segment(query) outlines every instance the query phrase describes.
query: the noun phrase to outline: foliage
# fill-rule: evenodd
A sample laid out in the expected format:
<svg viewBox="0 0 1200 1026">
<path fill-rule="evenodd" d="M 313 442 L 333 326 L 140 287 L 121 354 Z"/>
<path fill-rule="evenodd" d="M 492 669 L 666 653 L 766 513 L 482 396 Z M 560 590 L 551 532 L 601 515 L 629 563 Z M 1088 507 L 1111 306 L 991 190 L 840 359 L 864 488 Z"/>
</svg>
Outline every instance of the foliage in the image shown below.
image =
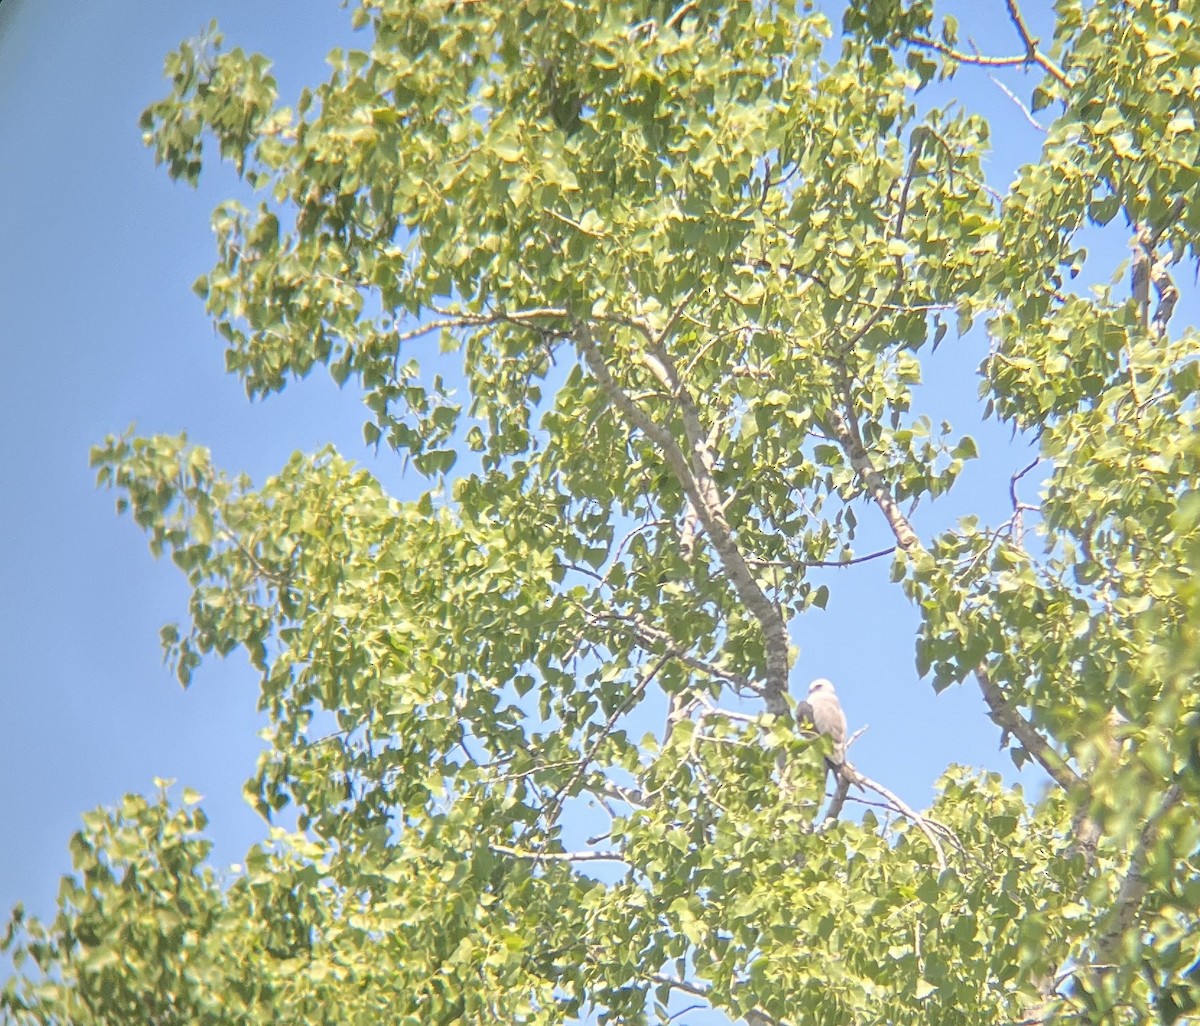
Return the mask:
<svg viewBox="0 0 1200 1026">
<path fill-rule="evenodd" d="M 278 830 L 226 879 L 208 868 L 200 809 L 134 797 L 85 821 L 52 923 L 14 915 L 5 943 L 21 971 L 0 992 L 0 1018 L 16 1023 L 188 1022 L 633 1022 L 669 1016 L 678 993 L 750 1022 L 1171 1022 L 1200 1005 L 1197 634 L 1200 621 L 1196 334 L 1173 325 L 1176 265 L 1196 265 L 1200 40 L 1197 0 L 1058 0 L 1055 37 L 1044 51 L 1011 3 L 1016 57 L 960 50 L 953 20 L 936 23 L 929 0 L 860 0 L 847 10 L 839 43 L 826 16 L 795 0 L 563 1 L 364 0 L 352 11 L 364 48 L 333 55 L 330 80 L 283 109 L 264 58 L 188 43 L 167 60 L 172 92 L 143 116 L 148 140 L 172 176 L 195 182 L 213 143 L 259 198 L 216 211 L 218 264 L 197 286 L 227 343 L 228 368 L 258 397 L 322 366 L 365 394 L 368 440 L 406 457 L 429 490 L 406 503 L 333 451 L 297 457 L 262 487 L 229 480 L 181 438 L 112 438 L 93 453 L 100 478 L 192 584 L 190 624 L 163 633 L 183 684 L 206 655 L 244 649 L 259 672 L 271 743 L 246 791 L 264 817 L 295 809 L 299 832 Z M 924 815 L 847 766 L 822 814 L 823 740 L 813 742 L 788 692 L 791 626 L 830 597 L 811 569 L 849 560 L 867 513 L 895 538 L 893 577 L 920 610 L 917 665 L 937 689 L 974 677 L 1017 762 L 1035 760 L 1052 783 L 1034 798 L 990 775 L 949 768 Z M 988 413 L 1038 438 L 1045 494 L 1001 523 L 971 518 L 932 538 L 909 518 L 915 500 L 946 494 L 976 450 L 915 387 L 950 323 L 963 333 L 979 320 L 993 340 L 980 377 Z M 983 175 L 990 126 L 978 115 L 919 104 L 930 80 L 981 73 L 970 65 L 1027 64 L 1043 74 L 1030 107 L 1053 118 L 1041 157 L 998 197 Z M 1132 235 L 1132 285 L 1067 291 L 1084 260 L 1077 233 L 1107 223 Z M 849 788 L 877 790 L 893 814 L 841 817 Z M 639 737 L 651 709 L 667 714 L 666 727 Z"/>
</svg>

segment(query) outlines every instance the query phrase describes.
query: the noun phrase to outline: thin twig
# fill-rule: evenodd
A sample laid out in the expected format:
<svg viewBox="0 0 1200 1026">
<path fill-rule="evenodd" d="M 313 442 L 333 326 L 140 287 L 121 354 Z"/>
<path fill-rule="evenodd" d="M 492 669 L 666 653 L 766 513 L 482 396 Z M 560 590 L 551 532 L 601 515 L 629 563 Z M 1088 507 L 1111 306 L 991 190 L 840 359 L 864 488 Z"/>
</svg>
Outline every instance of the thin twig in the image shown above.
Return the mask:
<svg viewBox="0 0 1200 1026">
<path fill-rule="evenodd" d="M 1023 519 L 1023 513 L 1027 511 L 1039 511 L 1038 507 L 1029 505 L 1021 502 L 1017 494 L 1017 483 L 1028 473 L 1038 466 L 1041 461 L 1041 457 L 1037 457 L 1023 469 L 1013 474 L 1010 479 L 1009 492 L 1013 510 L 1013 515 L 1010 521 L 1010 532 L 1013 537 L 1018 548 L 1023 547 L 1024 526 Z"/>
<path fill-rule="evenodd" d="M 936 855 L 939 871 L 946 869 L 947 865 L 943 848 L 933 829 L 925 817 L 916 812 L 891 791 L 879 783 L 859 774 L 856 782 L 863 788 L 873 791 L 883 797 L 892 809 L 915 824 L 927 838 Z"/>
<path fill-rule="evenodd" d="M 825 290 L 831 297 L 851 306 L 869 307 L 874 313 L 885 312 L 915 313 L 920 312 L 942 312 L 957 309 L 957 303 L 926 303 L 916 304 L 894 303 L 886 301 L 879 303 L 842 294 L 835 293 L 829 284 L 819 274 L 796 267 L 788 262 L 781 262 L 773 265 L 768 261 L 760 259 L 740 265 L 754 270 L 780 272 L 791 274 L 812 282 Z"/>
<path fill-rule="evenodd" d="M 1046 133 L 1046 128 L 1039 122 L 1034 117 L 1032 113 L 1021 100 L 1006 85 L 993 75 L 989 74 L 989 78 L 1019 109 L 1028 123 L 1034 128 L 1042 133 Z"/>
<path fill-rule="evenodd" d="M 566 797 L 575 785 L 580 780 L 595 757 L 601 745 L 613 730 L 617 722 L 634 704 L 670 657 L 664 655 L 646 671 L 627 697 L 613 712 L 580 760 L 575 771 L 565 784 L 558 788 L 548 804 L 549 812 L 544 816 L 548 829 L 554 825 Z"/>
<path fill-rule="evenodd" d="M 747 561 L 753 566 L 766 567 L 794 568 L 798 567 L 811 568 L 844 568 L 889 556 L 895 553 L 897 546 L 891 546 L 884 549 L 861 556 L 843 560 L 766 560 L 752 559 Z"/>
<path fill-rule="evenodd" d="M 583 234 L 590 237 L 600 239 L 606 236 L 601 232 L 596 232 L 585 228 L 577 221 L 550 208 L 546 208 L 544 212 L 553 218 Z"/>
<path fill-rule="evenodd" d="M 720 716 L 735 722 L 750 724 L 757 724 L 761 721 L 759 716 L 728 710 L 715 706 L 707 696 L 698 694 L 697 699 L 704 707 L 708 715 Z"/>
<path fill-rule="evenodd" d="M 673 13 L 669 19 L 665 22 L 665 27 L 673 29 L 677 28 L 687 14 L 697 11 L 697 4 L 689 0 Z"/>
<path fill-rule="evenodd" d="M 233 543 L 250 562 L 259 575 L 274 585 L 278 589 L 290 589 L 291 583 L 290 575 L 278 573 L 267 568 L 231 529 L 222 527 L 217 535 Z"/>
<path fill-rule="evenodd" d="M 1020 471 L 1014 472 L 1010 479 L 1010 497 L 1015 510 L 1020 504 L 1016 492 L 1016 486 L 1019 481 L 1038 466 L 1043 459 L 1039 456 L 1032 461 Z"/>
<path fill-rule="evenodd" d="M 675 977 L 671 977 L 661 973 L 652 973 L 647 977 L 650 982 L 671 987 L 693 996 L 707 999 L 709 992 L 708 988 Z"/>
<path fill-rule="evenodd" d="M 718 680 L 733 684 L 737 689 L 755 693 L 761 691 L 747 677 L 734 671 L 725 670 L 707 661 L 683 651 L 674 644 L 674 639 L 667 633 L 649 625 L 639 615 L 611 612 L 601 615 L 581 606 L 581 613 L 595 626 L 603 626 L 608 623 L 615 622 L 628 628 L 640 642 L 658 653 L 665 654 Z"/>
</svg>

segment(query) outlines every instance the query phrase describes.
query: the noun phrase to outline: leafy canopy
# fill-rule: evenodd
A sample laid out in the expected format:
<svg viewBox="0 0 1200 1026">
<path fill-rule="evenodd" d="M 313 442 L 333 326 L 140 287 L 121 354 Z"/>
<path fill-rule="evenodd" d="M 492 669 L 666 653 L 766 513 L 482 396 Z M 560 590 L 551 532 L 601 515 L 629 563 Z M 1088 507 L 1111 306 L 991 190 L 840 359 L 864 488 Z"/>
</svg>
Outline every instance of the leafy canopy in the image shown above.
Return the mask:
<svg viewBox="0 0 1200 1026">
<path fill-rule="evenodd" d="M 228 366 L 254 397 L 277 391 L 319 366 L 363 391 L 367 441 L 398 453 L 428 485 L 416 501 L 401 501 L 334 451 L 297 456 L 261 488 L 227 478 L 184 439 L 113 437 L 93 453 L 100 478 L 192 584 L 190 621 L 163 634 L 183 684 L 207 655 L 243 649 L 258 670 L 271 736 L 246 793 L 266 818 L 294 811 L 232 876 L 213 872 L 195 798 L 135 797 L 86 818 L 54 921 L 14 913 L 5 942 L 19 969 L 0 994 L 4 1022 L 439 1023 L 663 1020 L 691 1001 L 754 1023 L 1172 1022 L 1200 1003 L 1197 645 L 1200 617 L 1196 335 L 1171 318 L 1197 254 L 1200 64 L 1197 0 L 1058 0 L 1053 38 L 1035 40 L 1016 4 L 1006 4 L 1012 50 L 983 56 L 924 0 L 858 0 L 836 33 L 825 12 L 792 0 L 622 0 L 596 5 L 553 0 L 363 0 L 351 11 L 363 48 L 332 54 L 329 80 L 282 108 L 267 61 L 207 38 L 168 57 L 169 94 L 143 115 L 147 139 L 171 175 L 195 183 L 214 146 L 256 198 L 217 209 L 217 265 L 196 285 L 225 340 Z M 788 686 L 805 612 L 831 599 L 813 570 L 854 559 L 860 535 L 889 537 L 894 579 L 919 610 L 916 664 L 936 689 L 973 679 L 1018 763 L 1033 760 L 1051 783 L 1036 799 L 990 775 L 950 767 L 924 814 L 847 764 L 823 804 L 825 738 L 814 740 Z M 977 449 L 916 386 L 948 327 L 989 335 L 980 381 L 986 412 L 1036 439 L 1043 495 L 998 523 L 978 516 L 931 535 L 911 510 L 949 491 Z M 1040 77 L 1025 116 L 1048 119 L 1043 151 L 1001 195 L 983 171 L 990 126 L 960 105 L 928 110 L 922 87 L 985 72 L 973 66 L 1027 65 Z M 1078 233 L 1103 226 L 1131 240 L 1130 276 L 1086 293 L 1069 284 L 1088 259 Z M 888 812 L 844 815 L 846 800 L 874 792 Z"/>
</svg>

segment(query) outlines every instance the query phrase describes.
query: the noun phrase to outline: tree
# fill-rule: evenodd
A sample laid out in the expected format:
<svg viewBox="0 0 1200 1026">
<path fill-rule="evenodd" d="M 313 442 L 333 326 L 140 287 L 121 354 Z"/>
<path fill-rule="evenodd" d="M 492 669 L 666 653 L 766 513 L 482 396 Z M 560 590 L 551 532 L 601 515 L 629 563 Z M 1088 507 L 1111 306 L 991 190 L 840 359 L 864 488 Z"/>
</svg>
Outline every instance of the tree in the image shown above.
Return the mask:
<svg viewBox="0 0 1200 1026">
<path fill-rule="evenodd" d="M 1197 0 L 1059 0 L 1054 38 L 1043 44 L 1008 0 L 1016 55 L 982 56 L 923 0 L 859 0 L 846 10 L 835 60 L 828 17 L 794 1 L 361 0 L 352 17 L 369 34 L 362 51 L 335 53 L 329 81 L 282 109 L 265 58 L 188 43 L 168 59 L 171 93 L 143 115 L 147 138 L 172 176 L 195 182 L 212 143 L 262 199 L 217 210 L 218 264 L 197 286 L 227 342 L 228 367 L 259 397 L 321 366 L 364 390 L 369 441 L 400 453 L 430 484 L 418 501 L 401 502 L 333 450 L 296 458 L 259 489 L 221 475 L 204 451 L 175 438 L 111 438 L 93 454 L 100 478 L 192 584 L 190 623 L 163 634 L 183 684 L 206 655 L 244 649 L 257 669 L 273 734 L 247 793 L 265 817 L 293 808 L 297 830 L 277 829 L 232 878 L 213 873 L 195 800 L 138 799 L 87 817 L 53 922 L 13 915 L 5 942 L 23 973 L 4 985 L 0 1014 L 11 1023 L 204 1022 L 636 1022 L 673 1013 L 678 994 L 750 1023 L 1176 1022 L 1200 1004 L 1200 706 L 1197 702 L 1200 534 L 1196 335 L 1172 324 L 1179 270 L 1198 258 Z M 792 631 L 831 596 L 812 569 L 849 563 L 868 513 L 891 534 L 892 577 L 920 611 L 916 664 L 936 689 L 974 680 L 1017 763 L 1035 762 L 1050 784 L 1037 798 L 993 775 L 949 768 L 931 808 L 919 814 L 847 762 L 823 802 L 826 738 L 814 738 L 789 693 Z M 980 374 L 987 412 L 1037 441 L 1042 501 L 1028 505 L 1013 474 L 1011 516 L 923 533 L 912 504 L 947 493 L 975 450 L 913 392 L 952 321 L 961 334 L 979 321 L 992 341 Z M 924 86 L 1006 63 L 1040 72 L 1027 116 L 1052 117 L 1042 155 L 999 196 L 981 169 L 990 129 L 977 114 L 921 107 Z M 1076 234 L 1103 224 L 1132 238 L 1134 281 L 1079 294 L 1067 284 L 1087 259 Z M 847 814 L 846 800 L 873 790 L 890 813 Z M 438 360 L 458 362 L 470 399 L 458 403 Z M 669 711 L 663 727 L 638 737 L 656 701 Z"/>
</svg>

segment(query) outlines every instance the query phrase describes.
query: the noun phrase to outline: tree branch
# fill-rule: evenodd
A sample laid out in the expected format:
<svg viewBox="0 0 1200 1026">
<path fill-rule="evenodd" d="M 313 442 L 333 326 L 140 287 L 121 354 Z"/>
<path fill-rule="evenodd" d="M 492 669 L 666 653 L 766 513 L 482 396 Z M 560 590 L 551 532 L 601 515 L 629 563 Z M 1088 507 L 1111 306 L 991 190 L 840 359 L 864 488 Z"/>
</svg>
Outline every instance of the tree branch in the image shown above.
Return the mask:
<svg viewBox="0 0 1200 1026">
<path fill-rule="evenodd" d="M 896 546 L 890 546 L 884 549 L 860 556 L 844 560 L 767 560 L 751 559 L 747 561 L 750 565 L 759 567 L 768 566 L 786 568 L 845 568 L 892 555 L 896 550 Z"/>
<path fill-rule="evenodd" d="M 1023 66 L 1036 64 L 1063 86 L 1070 88 L 1070 80 L 1059 66 L 1037 48 L 1038 40 L 1033 38 L 1014 0 L 1005 0 L 1010 16 L 1025 48 L 1025 52 L 1021 55 L 997 57 L 965 53 L 957 50 L 945 43 L 924 35 L 907 36 L 905 41 L 914 46 L 935 51 L 958 63 L 986 67 Z"/>
<path fill-rule="evenodd" d="M 992 681 L 986 666 L 979 664 L 974 672 L 992 720 L 1005 731 L 1018 739 L 1024 748 L 1053 780 L 1066 792 L 1073 793 L 1084 786 L 1084 781 L 1052 748 L 1042 737 L 1030 722 L 1009 704 L 1000 688 Z"/>
<path fill-rule="evenodd" d="M 629 631 L 644 645 L 657 647 L 664 654 L 714 678 L 732 684 L 735 688 L 758 694 L 760 690 L 744 675 L 718 667 L 707 661 L 688 654 L 678 647 L 671 636 L 646 623 L 638 614 L 621 614 L 615 612 L 600 614 L 581 607 L 581 612 L 593 625 L 602 626 L 607 620 L 628 626 Z"/>
<path fill-rule="evenodd" d="M 837 767 L 835 774 L 836 785 L 833 797 L 822 821 L 829 824 L 838 818 L 848 796 L 851 779 L 852 768 L 849 763 L 843 762 L 841 766 Z M 828 777 L 828 769 L 825 776 Z"/>
<path fill-rule="evenodd" d="M 1025 47 L 1027 61 L 1036 63 L 1065 87 L 1069 87 L 1070 83 L 1064 72 L 1052 61 L 1037 49 L 1038 40 L 1033 38 L 1017 5 L 1016 0 L 1006 0 L 1006 4 L 1010 18 L 1017 30 Z"/>
<path fill-rule="evenodd" d="M 874 466 L 864 446 L 852 408 L 848 384 L 843 377 L 843 391 L 849 419 L 835 407 L 830 410 L 829 423 L 833 433 L 847 454 L 852 467 L 866 485 L 888 522 L 900 548 L 904 550 L 920 547 L 919 537 L 896 503 L 887 484 Z M 992 720 L 1020 740 L 1025 749 L 1066 792 L 1077 794 L 1085 785 L 1083 779 L 1070 768 L 1037 731 L 1031 723 L 1010 706 L 1000 688 L 992 682 L 986 667 L 981 664 L 975 672 Z M 1080 824 L 1080 840 L 1085 849 L 1093 849 L 1098 837 L 1098 825 L 1085 815 Z M 848 783 L 839 782 L 838 790 L 826 816 L 827 821 L 839 813 L 848 791 Z M 1011 494 L 1015 496 L 1016 482 L 1037 465 L 1037 460 L 1012 477 Z"/>
<path fill-rule="evenodd" d="M 947 865 L 943 848 L 930 822 L 923 816 L 912 809 L 897 796 L 882 785 L 860 774 L 856 774 L 856 783 L 865 789 L 873 791 L 883 797 L 892 809 L 915 824 L 927 838 L 936 855 L 939 871 L 946 869 Z"/>
<path fill-rule="evenodd" d="M 648 976 L 650 981 L 660 985 L 664 985 L 696 997 L 707 999 L 709 994 L 709 989 L 704 987 L 676 977 L 672 977 L 662 973 L 653 973 Z"/>
<path fill-rule="evenodd" d="M 787 716 L 788 643 L 786 625 L 778 610 L 758 585 L 724 515 L 725 501 L 714 478 L 711 448 L 707 446 L 693 397 L 683 385 L 666 351 L 654 343 L 644 362 L 679 402 L 688 452 L 681 447 L 669 429 L 655 421 L 629 397 L 610 372 L 601 355 L 588 321 L 574 320 L 574 336 L 581 355 L 608 400 L 637 428 L 658 445 L 675 475 L 686 492 L 741 603 L 763 631 L 766 662 L 763 695 L 768 711 L 776 715 Z"/>
<path fill-rule="evenodd" d="M 970 54 L 960 51 L 941 41 L 925 35 L 917 34 L 904 38 L 912 46 L 937 52 L 959 63 L 985 67 L 1022 66 L 1033 62 L 1027 54 L 1000 57 L 977 54 Z"/>
<path fill-rule="evenodd" d="M 1038 122 L 1029 109 L 1006 85 L 993 75 L 989 74 L 989 78 L 1019 109 L 1027 122 L 1034 128 L 1043 133 L 1047 131 L 1044 125 Z"/>
<path fill-rule="evenodd" d="M 664 655 L 642 674 L 641 678 L 631 690 L 629 695 L 610 716 L 586 752 L 582 755 L 572 776 L 553 795 L 547 807 L 550 811 L 544 817 L 548 829 L 553 827 L 564 802 L 571 790 L 586 772 L 588 767 L 595 757 L 602 743 L 611 733 L 620 717 L 630 709 L 661 670 L 669 657 Z"/>
<path fill-rule="evenodd" d="M 1013 511 L 1013 515 L 1010 521 L 1010 533 L 1018 547 L 1023 547 L 1024 530 L 1023 515 L 1025 511 L 1037 511 L 1037 507 L 1031 506 L 1020 501 L 1017 491 L 1017 483 L 1027 474 L 1040 464 L 1042 457 L 1037 457 L 1021 470 L 1013 473 L 1010 479 L 1009 493 Z"/>
<path fill-rule="evenodd" d="M 874 465 L 863 444 L 856 420 L 845 416 L 836 407 L 830 409 L 828 419 L 831 432 L 842 447 L 853 468 L 870 492 L 871 496 L 885 517 L 900 548 L 907 551 L 920 545 L 919 539 L 914 529 L 895 501 L 888 486 Z"/>
<path fill-rule="evenodd" d="M 734 722 L 750 724 L 759 724 L 761 721 L 759 716 L 728 710 L 715 706 L 707 696 L 699 695 L 699 700 L 707 715 L 722 717 Z"/>
<path fill-rule="evenodd" d="M 651 973 L 648 977 L 649 981 L 660 985 L 664 985 L 692 996 L 701 998 L 709 1002 L 711 1007 L 710 988 L 661 973 Z M 744 1014 L 748 1026 L 785 1026 L 781 1021 L 775 1019 L 759 1009 L 752 1009 Z"/>
<path fill-rule="evenodd" d="M 559 308 L 536 308 L 509 312 L 499 312 L 492 314 L 473 314 L 460 311 L 436 309 L 434 311 L 446 315 L 439 319 L 429 321 L 405 332 L 399 333 L 393 337 L 393 343 L 398 345 L 436 331 L 462 327 L 478 327 L 499 324 L 504 322 L 527 325 L 546 319 L 562 319 L 567 315 L 567 311 Z"/>
<path fill-rule="evenodd" d="M 563 852 L 549 851 L 536 851 L 524 850 L 493 843 L 488 845 L 488 849 L 496 853 L 535 862 L 557 861 L 574 863 L 600 861 L 628 862 L 624 856 L 616 852 L 594 851 Z"/>
<path fill-rule="evenodd" d="M 1180 783 L 1176 781 L 1165 792 L 1158 810 L 1145 821 L 1130 857 L 1130 863 L 1122 882 L 1110 913 L 1111 918 L 1109 926 L 1096 942 L 1095 962 L 1105 964 L 1121 962 L 1121 947 L 1124 936 L 1132 927 L 1148 893 L 1150 883 L 1146 876 L 1146 865 L 1150 850 L 1158 839 L 1161 827 L 1169 814 L 1182 801 L 1183 793 Z"/>
</svg>

